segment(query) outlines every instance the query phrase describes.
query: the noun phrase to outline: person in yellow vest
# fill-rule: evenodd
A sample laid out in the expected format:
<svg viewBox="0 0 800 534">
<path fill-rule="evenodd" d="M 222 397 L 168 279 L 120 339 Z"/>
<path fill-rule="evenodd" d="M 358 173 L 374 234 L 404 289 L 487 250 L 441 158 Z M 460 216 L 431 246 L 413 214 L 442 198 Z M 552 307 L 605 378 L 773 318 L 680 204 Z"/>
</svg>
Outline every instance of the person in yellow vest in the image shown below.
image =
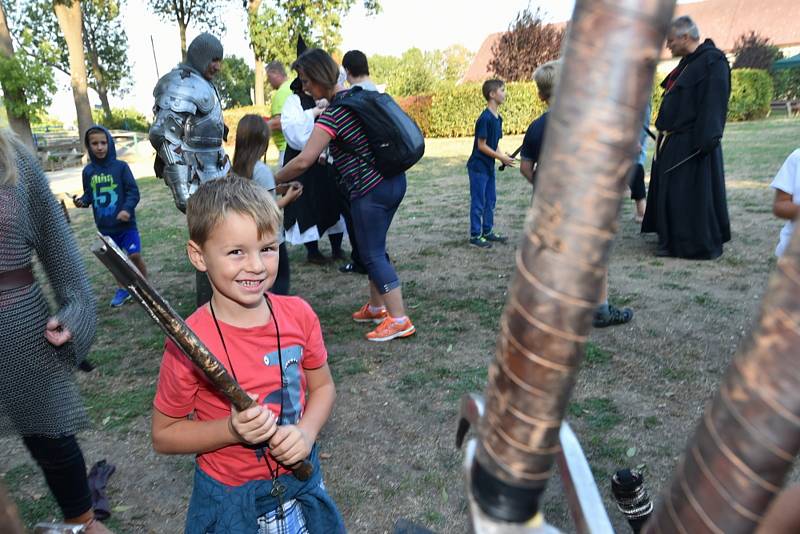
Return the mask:
<svg viewBox="0 0 800 534">
<path fill-rule="evenodd" d="M 271 136 L 275 143 L 279 151 L 279 167 L 283 166 L 287 143 L 282 131 L 280 118 L 283 107 L 288 97 L 292 94 L 291 83 L 288 79 L 284 65 L 280 62 L 274 61 L 268 64 L 266 68 L 266 73 L 268 82 L 275 92 L 272 96 L 270 113 L 271 113 L 269 124 L 271 132 Z"/>
</svg>

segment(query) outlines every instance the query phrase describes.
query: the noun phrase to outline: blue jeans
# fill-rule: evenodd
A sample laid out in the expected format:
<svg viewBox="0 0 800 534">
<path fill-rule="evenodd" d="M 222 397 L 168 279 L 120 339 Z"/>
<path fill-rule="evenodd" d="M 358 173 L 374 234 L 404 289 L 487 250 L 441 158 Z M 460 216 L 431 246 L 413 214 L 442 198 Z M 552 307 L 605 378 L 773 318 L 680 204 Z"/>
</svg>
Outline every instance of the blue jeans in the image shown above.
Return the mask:
<svg viewBox="0 0 800 534">
<path fill-rule="evenodd" d="M 473 237 L 491 232 L 493 228 L 493 215 L 496 203 L 496 186 L 495 175 L 474 171 L 468 168 L 469 179 L 470 183 L 470 236 Z"/>
<path fill-rule="evenodd" d="M 369 279 L 382 295 L 394 289 L 400 287 L 400 280 L 386 253 L 386 237 L 393 218 L 406 192 L 406 178 L 404 173 L 395 177 L 383 180 L 363 196 L 351 200 L 351 212 L 354 230 L 361 260 L 368 272 Z"/>
</svg>

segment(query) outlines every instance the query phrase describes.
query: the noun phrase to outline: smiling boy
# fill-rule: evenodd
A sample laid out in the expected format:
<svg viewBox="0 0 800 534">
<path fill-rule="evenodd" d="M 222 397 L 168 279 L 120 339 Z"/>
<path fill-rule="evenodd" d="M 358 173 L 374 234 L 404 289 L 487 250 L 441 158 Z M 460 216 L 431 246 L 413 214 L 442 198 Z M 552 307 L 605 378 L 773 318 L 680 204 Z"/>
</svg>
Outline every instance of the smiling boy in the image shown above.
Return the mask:
<svg viewBox="0 0 800 534">
<path fill-rule="evenodd" d="M 188 256 L 196 269 L 207 274 L 213 290 L 210 302 L 197 309 L 186 322 L 258 405 L 238 413 L 208 382 L 170 340 L 166 343 L 153 410 L 152 438 L 155 451 L 167 454 L 196 454 L 194 487 L 187 516 L 185 533 L 198 533 L 345 532 L 340 514 L 323 485 L 315 442 L 333 407 L 335 392 L 318 318 L 308 304 L 298 297 L 267 294 L 277 274 L 280 212 L 269 192 L 250 180 L 230 177 L 204 183 L 189 200 L 186 211 L 189 230 Z M 285 468 L 307 458 L 313 463 L 314 473 L 308 481 L 299 481 Z"/>
</svg>

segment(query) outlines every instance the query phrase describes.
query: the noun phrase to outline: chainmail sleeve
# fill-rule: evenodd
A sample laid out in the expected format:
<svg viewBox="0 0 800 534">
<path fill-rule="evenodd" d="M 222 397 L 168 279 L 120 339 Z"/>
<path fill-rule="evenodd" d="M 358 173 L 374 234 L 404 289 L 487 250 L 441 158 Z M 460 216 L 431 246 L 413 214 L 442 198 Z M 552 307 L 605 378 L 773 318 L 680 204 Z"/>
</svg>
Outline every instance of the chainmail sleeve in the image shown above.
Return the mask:
<svg viewBox="0 0 800 534">
<path fill-rule="evenodd" d="M 31 227 L 32 244 L 38 258 L 44 269 L 59 307 L 55 315 L 73 335 L 72 340 L 67 348 L 72 365 L 76 365 L 85 358 L 94 340 L 96 327 L 96 303 L 80 253 L 79 248 L 60 208 L 50 190 L 48 181 L 35 159 L 20 144 L 14 144 L 18 154 L 18 168 L 28 181 L 28 192 L 29 212 L 32 216 Z"/>
</svg>

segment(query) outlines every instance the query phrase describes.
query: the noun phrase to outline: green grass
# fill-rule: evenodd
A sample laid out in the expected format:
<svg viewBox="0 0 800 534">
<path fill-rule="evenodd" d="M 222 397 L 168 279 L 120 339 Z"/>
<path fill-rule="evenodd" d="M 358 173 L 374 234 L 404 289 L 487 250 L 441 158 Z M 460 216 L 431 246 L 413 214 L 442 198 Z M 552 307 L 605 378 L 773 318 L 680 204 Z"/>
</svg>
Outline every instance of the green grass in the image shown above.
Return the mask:
<svg viewBox="0 0 800 534">
<path fill-rule="evenodd" d="M 90 390 L 83 392 L 87 407 L 92 415 L 96 425 L 112 430 L 126 428 L 131 421 L 140 416 L 144 416 L 150 413 L 156 385 L 150 385 L 127 391 L 115 391 L 111 392 L 96 390 Z"/>
<path fill-rule="evenodd" d="M 579 402 L 574 402 L 569 405 L 569 413 L 575 417 L 584 420 L 591 430 L 602 432 L 607 432 L 611 430 L 615 427 L 622 421 L 622 417 L 612 399 L 608 398 L 589 398 Z"/>
<path fill-rule="evenodd" d="M 586 344 L 585 355 L 585 363 L 592 366 L 609 364 L 612 358 L 611 354 L 597 346 L 595 343 L 590 342 Z M 621 305 L 628 304 L 628 302 L 620 302 L 620 299 L 616 299 Z"/>
<path fill-rule="evenodd" d="M 339 274 L 334 267 L 306 266 L 303 247 L 290 248 L 293 291 L 309 301 L 320 319 L 338 395 L 331 422 L 322 432 L 323 449 L 333 454 L 324 464 L 326 482 L 352 531 L 385 532 L 398 517 L 408 517 L 439 532 L 467 531 L 460 452 L 452 446 L 459 397 L 470 391 L 483 392 L 496 344 L 498 327 L 514 267 L 514 255 L 531 191 L 517 171 L 498 173 L 497 229 L 510 237 L 509 244 L 481 252 L 467 246 L 468 179 L 464 165 L 472 146 L 472 139 L 427 139 L 426 156 L 408 175 L 409 189 L 389 233 L 389 253 L 399 268 L 408 313 L 419 329 L 415 338 L 387 344 L 369 344 L 362 339 L 369 326 L 352 323 L 349 315 L 366 301 L 366 277 Z M 653 257 L 651 237 L 641 237 L 630 217 L 630 201 L 624 201 L 619 235 L 612 249 L 609 298 L 614 305 L 634 307 L 637 316 L 628 325 L 592 332 L 586 343 L 584 362 L 567 415 L 580 440 L 601 488 L 607 487 L 608 476 L 620 467 L 646 461 L 656 481 L 667 479 L 705 401 L 711 396 L 756 307 L 753 296 L 762 294 L 768 274 L 776 268 L 771 252 L 781 224 L 771 216 L 769 182 L 800 136 L 800 121 L 781 119 L 728 125 L 723 138 L 728 194 L 734 237 L 720 260 L 703 263 Z M 136 304 L 112 311 L 107 305 L 114 288 L 111 276 L 88 251 L 95 240 L 91 212 L 73 210 L 73 225 L 99 302 L 97 339 L 89 357 L 99 366 L 95 373 L 77 376 L 100 441 L 89 446 L 107 455 L 109 448 L 137 467 L 120 470 L 112 484 L 125 485 L 127 511 L 115 514 L 117 532 L 160 532 L 162 517 L 182 517 L 189 497 L 193 458 L 154 461 L 147 432 L 133 431 L 148 419 L 165 336 Z M 194 310 L 194 276 L 185 254 L 185 217 L 175 209 L 162 180 L 139 179 L 142 201 L 136 214 L 143 241 L 143 255 L 155 286 L 184 317 Z M 28 524 L 59 515 L 36 468 L 27 460 L 4 475 Z M 543 502 L 549 520 L 567 532 L 573 530 L 562 496 L 552 494 Z M 150 491 L 154 483 L 168 488 L 156 509 L 135 495 Z M 502 139 L 502 149 L 518 146 L 521 135 Z M 612 518 L 618 532 L 628 527 L 618 518 Z M 362 460 L 380 459 L 378 468 Z M 672 397 L 659 394 L 668 387 Z"/>
</svg>

